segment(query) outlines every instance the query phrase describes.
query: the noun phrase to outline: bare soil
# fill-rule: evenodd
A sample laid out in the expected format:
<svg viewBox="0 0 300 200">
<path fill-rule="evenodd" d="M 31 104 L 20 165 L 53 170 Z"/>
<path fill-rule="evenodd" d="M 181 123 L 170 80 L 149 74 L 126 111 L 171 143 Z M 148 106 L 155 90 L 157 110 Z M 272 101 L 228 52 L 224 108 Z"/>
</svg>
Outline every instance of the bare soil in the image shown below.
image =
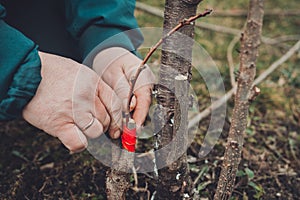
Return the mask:
<svg viewBox="0 0 300 200">
<path fill-rule="evenodd" d="M 105 186 L 105 176 L 108 168 L 95 159 L 86 151 L 71 155 L 58 140 L 31 126 L 23 120 L 8 122 L 1 122 L 0 127 L 1 138 L 0 143 L 0 199 L 106 199 Z M 278 110 L 250 113 L 252 119 L 249 123 L 249 129 L 245 136 L 245 144 L 235 189 L 233 195 L 234 199 L 299 199 L 300 195 L 300 144 L 300 138 L 299 134 L 300 126 L 300 115 L 296 113 L 285 119 L 281 119 L 279 111 Z M 198 177 L 195 187 L 202 199 L 212 199 L 216 187 L 223 155 L 225 141 L 227 136 L 230 118 L 225 125 L 223 133 L 218 143 L 205 159 L 197 159 L 197 155 L 200 148 L 201 134 L 197 136 L 188 151 L 191 173 L 193 180 Z M 156 183 L 149 174 L 139 174 L 139 188 L 146 188 L 146 192 L 129 190 L 127 194 L 127 199 L 148 199 L 154 192 Z M 209 119 L 200 123 L 200 130 L 205 130 Z M 132 177 L 132 186 L 135 181 Z"/>
</svg>

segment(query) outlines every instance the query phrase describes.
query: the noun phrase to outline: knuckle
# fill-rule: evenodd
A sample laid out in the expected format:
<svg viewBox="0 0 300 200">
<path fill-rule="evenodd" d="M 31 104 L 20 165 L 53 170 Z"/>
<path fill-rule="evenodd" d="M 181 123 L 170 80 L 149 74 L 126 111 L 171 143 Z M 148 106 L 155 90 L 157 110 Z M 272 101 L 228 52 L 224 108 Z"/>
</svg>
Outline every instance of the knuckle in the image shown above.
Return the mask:
<svg viewBox="0 0 300 200">
<path fill-rule="evenodd" d="M 61 130 L 56 136 L 64 145 L 64 146 L 72 152 L 77 152 L 82 151 L 87 148 L 88 144 L 88 142 L 86 138 L 83 134 L 79 129 L 78 127 L 74 126 L 73 127 L 73 128 L 68 127 L 70 128 L 63 130 Z"/>
<path fill-rule="evenodd" d="M 80 126 L 80 129 L 84 129 L 90 122 L 91 121 L 91 117 L 87 117 L 80 119 L 76 120 L 76 123 L 79 128 Z"/>
</svg>

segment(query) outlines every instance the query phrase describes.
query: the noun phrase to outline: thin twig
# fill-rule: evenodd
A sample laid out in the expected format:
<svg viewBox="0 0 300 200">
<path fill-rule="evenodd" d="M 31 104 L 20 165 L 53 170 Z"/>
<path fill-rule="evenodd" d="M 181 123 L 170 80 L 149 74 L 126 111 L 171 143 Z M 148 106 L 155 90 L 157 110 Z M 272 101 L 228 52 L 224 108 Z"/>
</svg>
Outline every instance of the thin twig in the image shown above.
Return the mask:
<svg viewBox="0 0 300 200">
<path fill-rule="evenodd" d="M 41 187 L 38 191 L 40 194 L 42 192 L 48 183 L 48 178 L 46 178 L 46 179 Z"/>
<path fill-rule="evenodd" d="M 139 188 L 138 185 L 138 178 L 136 170 L 134 166 L 132 167 L 132 171 L 134 178 L 134 186 L 130 188 L 134 191 L 137 192 L 147 192 L 147 199 L 149 200 L 150 198 L 150 191 L 148 189 L 148 185 L 147 181 L 146 184 L 145 188 Z"/>
<path fill-rule="evenodd" d="M 292 48 L 279 59 L 275 62 L 265 71 L 257 78 L 255 79 L 253 84 L 256 85 L 258 85 L 260 83 L 268 76 L 279 66 L 287 60 L 296 52 L 300 49 L 300 39 Z"/>
<path fill-rule="evenodd" d="M 156 50 L 162 43 L 165 39 L 169 37 L 174 33 L 184 26 L 187 25 L 189 25 L 199 18 L 204 17 L 211 13 L 212 11 L 211 9 L 207 9 L 202 13 L 200 13 L 187 19 L 182 20 L 182 21 L 165 35 L 152 47 L 143 60 L 140 64 L 134 76 L 132 77 L 131 82 L 130 89 L 128 97 L 127 109 L 125 115 L 126 119 L 126 123 L 128 121 L 130 108 L 130 103 L 132 98 L 134 94 L 133 92 L 135 84 L 139 76 L 139 75 L 144 68 L 144 66 L 152 55 Z"/>
<path fill-rule="evenodd" d="M 272 40 L 267 41 L 268 44 L 275 45 L 279 43 L 281 43 L 291 41 L 295 41 L 300 40 L 300 35 L 294 34 L 296 35 L 287 35 L 279 36 L 275 38 L 270 39 Z M 268 40 L 266 37 L 265 40 L 267 39 Z"/>
<path fill-rule="evenodd" d="M 134 178 L 134 187 L 136 187 L 137 189 L 138 185 L 138 179 L 136 170 L 134 166 L 132 167 L 132 171 Z"/>
<path fill-rule="evenodd" d="M 201 112 L 191 119 L 190 118 L 188 127 L 189 129 L 193 127 L 203 119 L 210 115 L 210 113 L 220 107 L 230 99 L 236 90 L 236 87 L 233 87 L 233 88 L 220 98 L 212 103 L 211 105 Z M 262 73 L 255 79 L 253 85 L 257 85 L 263 81 L 265 79 L 275 70 L 282 64 L 286 61 L 296 52 L 300 49 L 300 39 L 294 46 L 279 59 L 270 65 L 267 70 L 266 70 Z"/>
</svg>

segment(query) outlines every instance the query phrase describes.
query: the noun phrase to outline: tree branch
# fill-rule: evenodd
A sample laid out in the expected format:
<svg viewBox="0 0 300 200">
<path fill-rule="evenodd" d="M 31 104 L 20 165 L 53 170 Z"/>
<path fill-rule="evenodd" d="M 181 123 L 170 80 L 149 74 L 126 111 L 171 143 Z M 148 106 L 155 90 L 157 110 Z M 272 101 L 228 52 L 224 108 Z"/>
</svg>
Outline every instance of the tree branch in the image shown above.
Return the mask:
<svg viewBox="0 0 300 200">
<path fill-rule="evenodd" d="M 259 93 L 259 88 L 253 87 L 253 83 L 256 72 L 256 62 L 258 55 L 258 48 L 260 44 L 260 39 L 262 30 L 264 7 L 263 9 L 264 0 L 250 0 L 247 22 L 245 31 L 241 38 L 241 44 L 240 63 L 237 90 L 235 98 L 235 103 L 232 116 L 232 121 L 227 142 L 221 171 L 216 192 L 214 198 L 216 200 L 225 200 L 230 199 L 234 186 L 236 175 L 241 158 L 241 154 L 243 146 L 244 139 L 243 135 L 246 129 L 247 123 L 248 111 L 250 103 Z"/>
<path fill-rule="evenodd" d="M 276 69 L 283 63 L 291 57 L 295 52 L 299 51 L 300 47 L 300 39 L 294 46 L 279 59 L 275 62 L 265 71 L 256 79 L 255 80 L 253 84 L 256 85 L 258 85 L 260 83 Z"/>
</svg>

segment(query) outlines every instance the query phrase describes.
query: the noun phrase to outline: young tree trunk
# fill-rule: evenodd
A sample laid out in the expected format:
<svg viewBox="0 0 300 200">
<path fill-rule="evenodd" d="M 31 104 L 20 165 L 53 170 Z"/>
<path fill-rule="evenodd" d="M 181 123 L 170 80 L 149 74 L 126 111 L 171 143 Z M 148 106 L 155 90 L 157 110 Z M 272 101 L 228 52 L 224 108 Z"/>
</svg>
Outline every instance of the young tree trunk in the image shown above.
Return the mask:
<svg viewBox="0 0 300 200">
<path fill-rule="evenodd" d="M 256 73 L 256 62 L 258 55 L 258 47 L 260 44 L 261 35 L 263 20 L 263 0 L 250 0 L 247 23 L 245 31 L 241 37 L 241 44 L 240 63 L 237 90 L 235 98 L 235 103 L 229 135 L 224 156 L 224 159 L 216 193 L 214 197 L 215 200 L 221 200 L 230 199 L 234 186 L 236 175 L 240 161 L 243 144 L 243 135 L 246 128 L 249 104 L 255 97 L 259 93 L 259 89 L 252 84 Z"/>
<path fill-rule="evenodd" d="M 127 191 L 130 187 L 130 172 L 134 164 L 134 153 L 126 151 L 127 150 L 120 151 L 120 141 L 116 140 L 114 140 L 114 145 L 112 145 L 112 167 L 107 171 L 106 178 L 106 189 L 107 199 L 110 200 L 125 200 L 125 196 Z"/>
<path fill-rule="evenodd" d="M 175 34 L 164 40 L 162 47 L 162 53 L 159 83 L 157 87 L 157 103 L 160 104 L 157 117 L 162 119 L 156 120 L 156 127 L 162 128 L 157 135 L 157 140 L 156 147 L 159 149 L 168 147 L 166 151 L 156 153 L 156 160 L 159 171 L 158 172 L 159 177 L 158 181 L 156 199 L 180 199 L 192 197 L 192 191 L 193 187 L 188 168 L 186 155 L 186 151 L 182 151 L 186 145 L 187 141 L 187 131 L 188 95 L 189 81 L 191 77 L 191 70 L 192 48 L 193 43 L 192 39 L 194 35 L 194 24 L 183 27 L 180 31 L 185 37 Z M 166 0 L 164 16 L 164 31 L 167 32 L 181 21 L 196 14 L 197 5 L 202 0 Z M 176 134 L 176 139 L 174 139 Z"/>
</svg>

